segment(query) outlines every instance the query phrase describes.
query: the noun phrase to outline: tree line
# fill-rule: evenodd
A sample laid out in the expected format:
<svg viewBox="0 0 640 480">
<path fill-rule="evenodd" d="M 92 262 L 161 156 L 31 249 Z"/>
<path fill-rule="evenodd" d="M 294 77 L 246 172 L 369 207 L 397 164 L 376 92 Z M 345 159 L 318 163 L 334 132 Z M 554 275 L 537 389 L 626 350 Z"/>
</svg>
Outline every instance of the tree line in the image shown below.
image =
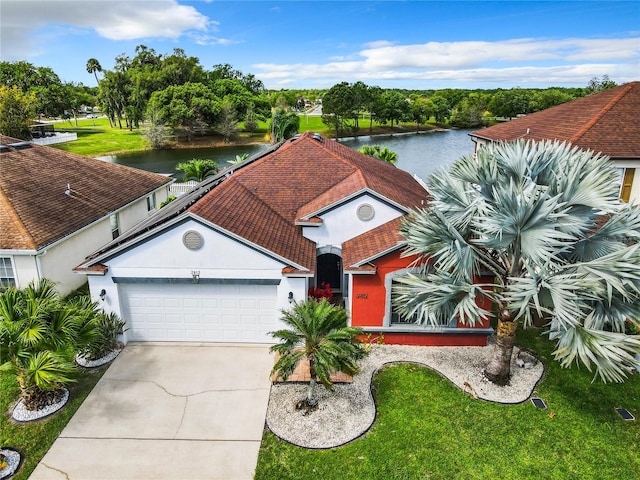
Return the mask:
<svg viewBox="0 0 640 480">
<path fill-rule="evenodd" d="M 359 83 L 340 82 L 329 89 L 269 90 L 252 74 L 246 74 L 227 64 L 218 64 L 209 69 L 204 68 L 197 57 L 188 56 L 183 49 L 175 48 L 171 54 L 161 54 L 144 45 L 138 45 L 132 57 L 124 53 L 116 57 L 113 69 L 103 69 L 98 58 L 89 58 L 86 65 L 87 74 L 94 76 L 97 86 L 92 88 L 81 83 L 63 82 L 52 69 L 33 65 L 25 61 L 0 62 L 0 133 L 20 138 L 28 138 L 32 121 L 36 116 L 71 118 L 77 119 L 83 107 L 98 107 L 108 118 L 112 127 L 133 129 L 145 122 L 147 136 L 153 147 L 161 148 L 170 133 L 191 140 L 197 133 L 218 133 L 227 141 L 238 131 L 241 122 L 245 131 L 257 131 L 260 122 L 267 122 L 273 143 L 298 132 L 299 122 L 297 113 L 322 101 L 323 122 L 335 131 L 336 137 L 358 131 L 363 117 L 371 132 L 375 123 L 395 125 L 414 121 L 417 130 L 428 121 L 464 128 L 480 126 L 490 118 L 510 118 L 548 108 L 615 85 L 606 75 L 601 80 L 594 77 L 586 88 L 508 89 L 477 90 L 454 89 L 428 90 L 388 89 Z"/>
</svg>

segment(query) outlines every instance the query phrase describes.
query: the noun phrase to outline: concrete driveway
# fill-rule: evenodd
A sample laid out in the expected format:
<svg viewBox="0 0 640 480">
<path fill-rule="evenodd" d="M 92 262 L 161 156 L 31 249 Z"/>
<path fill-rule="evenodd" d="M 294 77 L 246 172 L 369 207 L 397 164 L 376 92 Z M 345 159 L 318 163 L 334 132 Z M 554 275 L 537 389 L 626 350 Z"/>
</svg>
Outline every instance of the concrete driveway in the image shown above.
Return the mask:
<svg viewBox="0 0 640 480">
<path fill-rule="evenodd" d="M 101 480 L 185 479 L 196 480 L 212 479 L 239 480 L 253 478 L 264 425 L 271 383 L 269 377 L 273 361 L 267 346 L 247 345 L 130 343 L 117 358 L 76 413 L 32 474 L 30 479 Z"/>
</svg>

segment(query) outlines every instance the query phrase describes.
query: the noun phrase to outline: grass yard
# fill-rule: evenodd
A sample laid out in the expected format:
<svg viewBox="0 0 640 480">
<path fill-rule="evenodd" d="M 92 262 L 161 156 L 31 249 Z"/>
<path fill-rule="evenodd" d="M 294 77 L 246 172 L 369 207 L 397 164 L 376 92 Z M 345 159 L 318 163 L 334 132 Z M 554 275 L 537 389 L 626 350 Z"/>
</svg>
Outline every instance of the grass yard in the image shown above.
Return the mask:
<svg viewBox="0 0 640 480">
<path fill-rule="evenodd" d="M 0 446 L 12 448 L 19 451 L 23 455 L 22 465 L 19 471 L 11 480 L 26 480 L 87 396 L 108 367 L 108 365 L 89 370 L 83 370 L 76 382 L 69 387 L 70 393 L 70 399 L 63 409 L 49 417 L 38 421 L 21 424 L 10 419 L 13 408 L 18 398 L 19 391 L 17 383 L 14 377 L 5 373 L 0 373 L 0 427 Z"/>
<path fill-rule="evenodd" d="M 535 392 L 549 405 L 547 410 L 537 409 L 529 402 L 518 405 L 502 405 L 470 398 L 445 379 L 431 370 L 413 365 L 399 365 L 386 368 L 375 377 L 374 384 L 378 415 L 372 429 L 361 438 L 341 447 L 325 450 L 309 450 L 293 446 L 264 431 L 255 479 L 259 480 L 276 479 L 341 479 L 417 479 L 478 479 L 523 480 L 532 479 L 585 480 L 589 479 L 625 480 L 640 479 L 640 422 L 624 422 L 612 408 L 621 406 L 630 410 L 636 418 L 640 418 L 640 375 L 635 374 L 624 384 L 591 383 L 592 375 L 583 369 L 562 370 L 552 358 L 552 345 L 535 330 L 519 331 L 518 344 L 536 351 L 546 366 L 545 376 Z"/>
<path fill-rule="evenodd" d="M 93 157 L 97 156 L 150 149 L 150 144 L 145 138 L 143 128 L 130 131 L 125 128 L 112 128 L 106 118 L 80 119 L 76 128 L 75 122 L 59 122 L 55 124 L 56 131 L 63 131 L 76 132 L 78 136 L 77 141 L 52 145 L 53 147 L 74 153 Z M 311 131 L 319 133 L 328 138 L 334 138 L 335 132 L 323 123 L 321 117 L 300 115 L 299 132 Z M 266 122 L 260 122 L 257 131 L 253 133 L 241 132 L 234 137 L 233 144 L 264 142 L 268 142 L 268 127 Z M 415 124 L 408 123 L 393 127 L 374 122 L 372 131 L 373 135 L 415 132 Z M 203 147 L 221 145 L 221 137 L 217 136 L 195 137 L 193 142 L 183 145 L 190 147 L 199 146 Z M 367 119 L 360 122 L 359 136 L 370 135 L 369 122 Z M 433 122 L 420 127 L 422 131 L 438 127 Z"/>
</svg>

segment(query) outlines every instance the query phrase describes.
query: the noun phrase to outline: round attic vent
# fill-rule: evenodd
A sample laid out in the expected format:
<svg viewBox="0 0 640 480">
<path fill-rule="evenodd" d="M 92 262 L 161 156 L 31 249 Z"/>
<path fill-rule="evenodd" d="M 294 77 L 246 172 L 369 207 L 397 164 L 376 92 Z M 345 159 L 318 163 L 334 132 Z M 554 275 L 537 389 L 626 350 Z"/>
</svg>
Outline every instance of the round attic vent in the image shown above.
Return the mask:
<svg viewBox="0 0 640 480">
<path fill-rule="evenodd" d="M 201 248 L 203 244 L 203 238 L 199 232 L 193 231 L 187 231 L 183 236 L 183 244 L 190 250 L 197 250 Z"/>
<path fill-rule="evenodd" d="M 373 208 L 370 204 L 361 204 L 357 209 L 357 215 L 360 220 L 365 221 L 371 220 L 374 216 L 375 212 Z"/>
</svg>

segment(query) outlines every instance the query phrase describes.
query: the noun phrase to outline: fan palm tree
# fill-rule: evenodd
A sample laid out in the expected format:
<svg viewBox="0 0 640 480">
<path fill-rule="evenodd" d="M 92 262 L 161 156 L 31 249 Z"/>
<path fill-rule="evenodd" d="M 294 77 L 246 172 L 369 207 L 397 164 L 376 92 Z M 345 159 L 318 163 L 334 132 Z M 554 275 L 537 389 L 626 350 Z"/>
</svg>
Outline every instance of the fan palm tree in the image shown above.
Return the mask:
<svg viewBox="0 0 640 480">
<path fill-rule="evenodd" d="M 208 159 L 193 159 L 187 162 L 181 162 L 176 167 L 176 171 L 182 171 L 184 181 L 194 180 L 201 183 L 207 177 L 214 175 L 218 172 L 218 165 L 214 160 Z"/>
<path fill-rule="evenodd" d="M 277 352 L 280 356 L 274 365 L 272 373 L 276 373 L 285 380 L 292 374 L 300 361 L 305 358 L 309 361 L 310 380 L 305 403 L 307 407 L 317 406 L 315 391 L 318 380 L 328 389 L 333 390 L 330 374 L 334 371 L 352 375 L 360 371 L 356 362 L 367 354 L 357 337 L 363 332 L 359 328 L 347 327 L 347 312 L 342 308 L 333 306 L 325 298 L 320 301 L 309 299 L 303 302 L 295 303 L 291 310 L 283 310 L 281 319 L 290 328 L 271 332 L 272 336 L 282 342 L 271 347 L 271 351 Z"/>
<path fill-rule="evenodd" d="M 49 404 L 53 394 L 72 381 L 76 369 L 74 359 L 76 351 L 88 343 L 95 341 L 96 331 L 92 320 L 95 313 L 95 303 L 89 307 L 80 303 L 65 303 L 59 297 L 51 281 L 43 280 L 24 289 L 10 288 L 0 294 L 0 370 L 15 374 L 21 393 L 21 397 L 27 409 L 35 410 Z"/>
<path fill-rule="evenodd" d="M 418 255 L 421 261 L 416 273 L 400 278 L 392 293 L 399 313 L 407 318 L 416 315 L 420 323 L 435 325 L 455 318 L 470 326 L 482 319 L 497 317 L 497 346 L 495 355 L 485 369 L 485 375 L 496 384 L 504 385 L 509 379 L 511 357 L 518 325 L 531 326 L 534 316 L 546 318 L 549 337 L 556 342 L 555 358 L 566 368 L 575 362 L 594 369 L 603 381 L 622 381 L 635 364 L 634 355 L 640 351 L 640 340 L 624 333 L 625 319 L 640 319 L 640 207 L 618 202 L 617 172 L 605 156 L 557 142 L 519 142 L 480 147 L 476 157 L 463 157 L 448 171 L 437 172 L 430 179 L 429 193 L 432 197 L 428 208 L 414 212 L 402 227 L 406 255 Z M 478 284 L 473 280 L 487 271 L 494 277 L 494 283 Z M 484 310 L 477 299 L 488 296 L 494 304 L 493 312 Z"/>
<path fill-rule="evenodd" d="M 86 67 L 87 72 L 91 74 L 92 73 L 94 74 L 96 81 L 96 82 L 99 86 L 99 81 L 97 76 L 97 72 L 102 72 L 103 70 L 98 60 L 94 58 L 90 58 L 87 62 Z"/>
</svg>

